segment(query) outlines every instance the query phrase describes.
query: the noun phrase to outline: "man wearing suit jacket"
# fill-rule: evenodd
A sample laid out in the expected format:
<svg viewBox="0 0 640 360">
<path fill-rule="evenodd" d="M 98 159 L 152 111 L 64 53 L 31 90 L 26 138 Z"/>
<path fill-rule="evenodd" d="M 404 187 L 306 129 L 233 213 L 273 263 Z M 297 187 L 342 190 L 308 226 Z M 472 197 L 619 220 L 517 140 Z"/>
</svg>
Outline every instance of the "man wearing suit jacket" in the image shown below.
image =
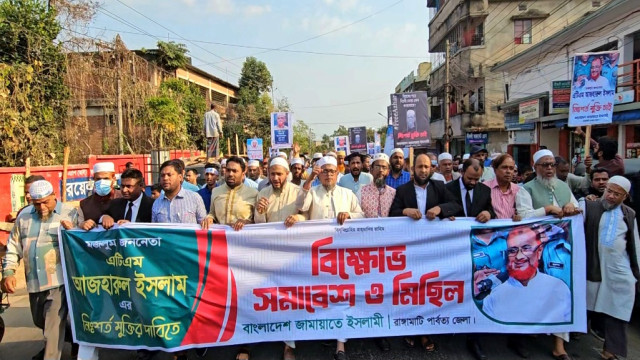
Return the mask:
<svg viewBox="0 0 640 360">
<path fill-rule="evenodd" d="M 415 158 L 414 169 L 414 180 L 398 187 L 392 204 L 390 210 L 390 217 L 407 216 L 417 220 L 421 219 L 426 214 L 427 220 L 433 220 L 435 217 L 446 218 L 457 215 L 462 210 L 455 200 L 455 198 L 445 187 L 444 182 L 431 179 L 431 159 L 425 154 L 420 154 Z"/>
<path fill-rule="evenodd" d="M 112 200 L 108 208 L 102 218 L 102 224 L 105 229 L 110 229 L 115 223 L 120 224 L 127 222 L 135 222 L 150 223 L 151 219 L 152 207 L 154 200 L 144 194 L 144 181 L 142 173 L 136 169 L 126 169 L 121 176 L 121 188 L 122 198 Z"/>
<path fill-rule="evenodd" d="M 491 201 L 491 188 L 479 182 L 483 172 L 483 168 L 477 159 L 468 159 L 463 162 L 462 176 L 456 181 L 452 181 L 444 186 L 454 195 L 457 204 L 462 207 L 459 212 L 453 215 L 459 217 L 474 217 L 479 222 L 484 223 L 496 217 Z"/>
</svg>

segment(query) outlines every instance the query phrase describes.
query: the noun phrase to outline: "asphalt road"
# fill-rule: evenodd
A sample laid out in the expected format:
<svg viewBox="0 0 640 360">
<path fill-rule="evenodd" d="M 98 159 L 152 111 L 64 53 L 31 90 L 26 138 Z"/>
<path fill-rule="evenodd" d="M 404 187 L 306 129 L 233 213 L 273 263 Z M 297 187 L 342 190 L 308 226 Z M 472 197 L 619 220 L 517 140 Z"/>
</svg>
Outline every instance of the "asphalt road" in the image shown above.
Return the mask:
<svg viewBox="0 0 640 360">
<path fill-rule="evenodd" d="M 445 360 L 474 360 L 465 347 L 465 335 L 441 335 L 434 338 L 440 347 L 437 352 L 428 354 L 418 349 L 409 349 L 404 346 L 401 338 L 389 338 L 393 350 L 382 354 L 371 339 L 352 339 L 347 344 L 347 354 L 351 360 L 412 360 L 422 359 Z M 28 360 L 43 347 L 42 332 L 33 325 L 29 308 L 28 295 L 23 291 L 10 297 L 11 307 L 2 315 L 7 327 L 5 335 L 0 347 L 0 360 Z M 590 335 L 582 334 L 579 340 L 573 340 L 565 347 L 574 359 L 600 359 L 599 352 L 603 344 Z M 332 360 L 333 347 L 324 345 L 319 341 L 298 341 L 296 354 L 298 360 Z M 505 346 L 505 337 L 501 335 L 484 335 L 481 341 L 490 360 L 521 359 Z M 526 344 L 531 353 L 530 360 L 551 359 L 552 337 L 544 335 L 526 338 Z M 251 346 L 252 360 L 270 360 L 282 358 L 283 343 L 275 342 L 258 344 Z M 640 359 L 640 319 L 635 316 L 629 329 L 629 359 Z M 211 348 L 204 359 L 219 360 L 234 359 L 238 346 Z M 100 360 L 134 360 L 136 356 L 135 351 L 107 350 L 100 351 Z M 157 354 L 156 360 L 169 360 L 173 358 L 171 354 Z M 67 344 L 62 359 L 70 359 L 71 345 Z M 200 359 L 194 352 L 190 350 L 188 359 Z"/>
</svg>

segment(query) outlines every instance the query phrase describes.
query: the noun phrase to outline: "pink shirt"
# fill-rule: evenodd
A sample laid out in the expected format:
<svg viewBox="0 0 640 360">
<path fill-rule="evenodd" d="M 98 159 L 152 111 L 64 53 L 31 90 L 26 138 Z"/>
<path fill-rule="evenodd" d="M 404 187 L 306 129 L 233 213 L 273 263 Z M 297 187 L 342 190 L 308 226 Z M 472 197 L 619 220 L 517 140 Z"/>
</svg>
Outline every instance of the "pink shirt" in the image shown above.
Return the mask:
<svg viewBox="0 0 640 360">
<path fill-rule="evenodd" d="M 498 219 L 511 219 L 515 213 L 515 199 L 520 187 L 514 183 L 510 183 L 510 187 L 507 192 L 503 193 L 500 189 L 497 179 L 494 179 L 483 183 L 491 189 L 491 199 L 494 210 Z"/>
</svg>

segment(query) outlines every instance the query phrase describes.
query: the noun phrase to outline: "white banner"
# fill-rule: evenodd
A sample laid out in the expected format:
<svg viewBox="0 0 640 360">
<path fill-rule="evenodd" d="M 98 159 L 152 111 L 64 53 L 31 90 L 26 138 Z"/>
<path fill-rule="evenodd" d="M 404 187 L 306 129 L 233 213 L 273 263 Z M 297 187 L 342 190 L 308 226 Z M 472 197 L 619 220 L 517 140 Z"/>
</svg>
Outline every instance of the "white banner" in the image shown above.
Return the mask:
<svg viewBox="0 0 640 360">
<path fill-rule="evenodd" d="M 612 123 L 614 101 L 616 93 L 619 51 L 606 52 L 576 54 L 574 58 L 574 68 L 572 82 L 570 106 L 568 124 L 573 127 L 580 126 Z"/>
</svg>

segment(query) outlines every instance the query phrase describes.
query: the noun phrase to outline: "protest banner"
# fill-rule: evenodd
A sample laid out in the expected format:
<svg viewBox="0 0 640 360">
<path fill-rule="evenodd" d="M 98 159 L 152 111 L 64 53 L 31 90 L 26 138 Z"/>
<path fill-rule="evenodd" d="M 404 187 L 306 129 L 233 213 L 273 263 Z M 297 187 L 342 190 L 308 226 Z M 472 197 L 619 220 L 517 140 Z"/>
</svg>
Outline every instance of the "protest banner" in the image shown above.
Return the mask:
<svg viewBox="0 0 640 360">
<path fill-rule="evenodd" d="M 285 112 L 275 112 L 271 114 L 271 142 L 273 148 L 278 149 L 291 148 L 293 142 L 294 122 L 293 113 Z"/>
<path fill-rule="evenodd" d="M 360 127 L 348 128 L 349 136 L 349 146 L 350 152 L 366 153 L 367 135 L 366 127 Z"/>
<path fill-rule="evenodd" d="M 497 219 L 483 225 L 469 218 L 439 221 L 413 220 L 405 217 L 395 218 L 349 220 L 342 226 L 331 220 L 303 222 L 286 229 L 282 223 L 250 225 L 238 232 L 222 226 L 203 231 L 192 225 L 163 224 L 130 224 L 107 231 L 61 231 L 62 258 L 74 340 L 80 343 L 112 348 L 180 349 L 272 341 L 350 338 L 472 332 L 527 333 L 584 332 L 586 328 L 584 246 L 584 234 L 582 216 L 562 219 L 549 218 L 518 222 Z M 555 251 L 559 243 L 569 250 L 545 264 L 546 250 Z M 528 286 L 519 286 L 517 279 L 528 279 Z M 527 256 L 529 265 L 525 267 L 518 261 Z"/>
<path fill-rule="evenodd" d="M 605 52 L 577 54 L 574 58 L 574 68 L 571 87 L 571 95 L 568 125 L 572 127 L 612 123 L 614 100 L 616 94 L 619 51 Z"/>
<path fill-rule="evenodd" d="M 391 94 L 391 102 L 394 131 L 394 141 L 395 147 L 422 147 L 430 145 L 430 126 L 428 114 L 427 92 L 414 92 Z"/>
<path fill-rule="evenodd" d="M 370 155 L 375 155 L 376 153 L 375 143 L 371 142 L 367 143 L 367 154 Z"/>
<path fill-rule="evenodd" d="M 350 155 L 349 137 L 347 136 L 337 136 L 335 137 L 334 138 L 334 147 L 335 151 L 344 151 L 346 155 Z"/>
<path fill-rule="evenodd" d="M 552 114 L 569 113 L 571 94 L 571 80 L 564 80 L 562 81 L 552 81 L 552 94 L 551 109 L 550 113 Z"/>
<path fill-rule="evenodd" d="M 378 134 L 377 130 L 374 134 L 374 154 L 377 153 L 381 153 L 381 137 L 379 132 Z"/>
<path fill-rule="evenodd" d="M 263 152 L 263 140 L 260 138 L 253 138 L 251 139 L 247 139 L 247 155 L 250 160 L 263 160 L 264 157 Z"/>
</svg>

